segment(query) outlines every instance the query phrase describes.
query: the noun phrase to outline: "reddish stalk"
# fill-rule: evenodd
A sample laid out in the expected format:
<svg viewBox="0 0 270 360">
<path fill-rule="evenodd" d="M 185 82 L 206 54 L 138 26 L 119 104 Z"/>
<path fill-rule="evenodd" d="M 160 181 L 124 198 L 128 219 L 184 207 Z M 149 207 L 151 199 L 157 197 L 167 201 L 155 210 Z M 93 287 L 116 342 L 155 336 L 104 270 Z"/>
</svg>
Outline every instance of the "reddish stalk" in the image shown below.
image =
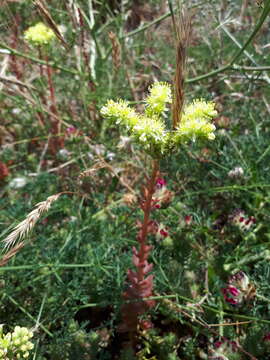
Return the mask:
<svg viewBox="0 0 270 360">
<path fill-rule="evenodd" d="M 129 282 L 127 290 L 124 292 L 123 297 L 128 301 L 122 307 L 122 323 L 119 328 L 120 331 L 125 332 L 129 332 L 130 336 L 130 344 L 134 347 L 136 343 L 136 334 L 139 325 L 145 329 L 152 327 L 152 322 L 148 319 L 141 320 L 141 316 L 146 313 L 149 309 L 155 305 L 155 301 L 146 299 L 153 295 L 153 275 L 146 275 L 153 269 L 153 264 L 149 264 L 147 260 L 151 251 L 152 247 L 147 244 L 147 238 L 148 234 L 151 230 L 151 226 L 150 215 L 155 203 L 153 196 L 156 186 L 156 182 L 159 171 L 159 161 L 154 159 L 153 164 L 152 173 L 147 185 L 144 190 L 144 198 L 141 203 L 141 208 L 144 214 L 143 221 L 141 225 L 137 236 L 137 240 L 139 243 L 139 251 L 134 246 L 132 260 L 135 267 L 136 271 L 129 269 L 127 273 Z"/>
<path fill-rule="evenodd" d="M 146 197 L 145 202 L 141 206 L 144 213 L 144 218 L 141 230 L 138 234 L 137 240 L 139 241 L 140 245 L 140 249 L 138 254 L 139 262 L 142 263 L 148 258 L 144 255 L 147 253 L 147 238 L 149 221 L 150 217 L 150 213 L 152 209 L 152 199 L 155 189 L 156 181 L 159 169 L 159 164 L 158 160 L 154 160 L 153 165 L 152 174 L 148 186 L 146 190 Z M 142 281 L 144 277 L 143 271 L 143 267 L 138 267 L 137 273 L 139 281 Z"/>
<path fill-rule="evenodd" d="M 37 112 L 39 120 L 40 125 L 44 128 L 46 123 L 44 115 L 45 114 L 41 113 L 43 112 L 38 110 Z M 44 104 L 46 107 L 47 103 L 46 98 L 42 92 L 41 91 L 40 96 L 43 105 Z M 42 64 L 39 64 L 39 69 L 41 80 L 44 75 L 43 66 Z M 42 53 L 41 48 L 42 47 L 38 46 L 38 50 L 39 58 L 42 59 Z"/>
<path fill-rule="evenodd" d="M 78 7 L 79 20 L 81 40 L 80 43 L 80 47 L 84 61 L 86 67 L 88 72 L 90 73 L 89 62 L 89 57 L 86 50 L 85 41 L 85 35 L 84 26 L 85 28 L 83 17 L 80 8 Z"/>
<path fill-rule="evenodd" d="M 52 79 L 52 69 L 48 63 L 48 57 L 46 57 L 47 64 L 46 69 L 47 73 L 48 83 L 50 95 L 50 100 L 51 104 L 50 107 L 50 111 L 57 117 L 51 119 L 52 126 L 51 127 L 51 132 L 54 136 L 50 139 L 50 143 L 49 146 L 52 153 L 55 154 L 60 147 L 61 149 L 64 145 L 64 139 L 60 137 L 61 129 L 61 123 L 58 117 L 58 113 L 57 108 L 55 96 L 55 91 Z"/>
<path fill-rule="evenodd" d="M 43 65 L 41 64 L 39 64 L 40 77 L 42 78 L 44 75 L 43 69 Z M 42 59 L 42 53 L 41 48 L 42 47 L 38 46 L 38 53 L 39 59 Z"/>
<path fill-rule="evenodd" d="M 11 44 L 12 48 L 16 49 L 17 48 L 18 38 L 18 33 L 20 18 L 17 14 L 14 18 L 15 23 L 13 27 L 12 28 L 12 32 L 11 36 L 12 42 Z M 15 74 L 17 79 L 19 80 L 22 79 L 22 74 L 20 65 L 18 64 L 16 56 L 13 54 L 10 55 L 11 61 L 11 66 L 12 70 Z M 23 91 L 24 91 L 23 87 L 22 90 Z"/>
</svg>

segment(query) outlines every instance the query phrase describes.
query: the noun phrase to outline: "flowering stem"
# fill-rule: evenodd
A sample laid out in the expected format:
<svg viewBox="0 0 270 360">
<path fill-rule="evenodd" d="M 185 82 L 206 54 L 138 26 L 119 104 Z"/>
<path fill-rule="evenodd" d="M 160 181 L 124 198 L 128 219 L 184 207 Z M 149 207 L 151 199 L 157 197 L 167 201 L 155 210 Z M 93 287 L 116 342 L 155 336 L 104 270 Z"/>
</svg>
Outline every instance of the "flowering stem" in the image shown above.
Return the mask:
<svg viewBox="0 0 270 360">
<path fill-rule="evenodd" d="M 129 284 L 123 295 L 124 299 L 128 301 L 122 306 L 122 324 L 119 328 L 120 331 L 129 332 L 131 347 L 134 347 L 136 342 L 136 333 L 138 329 L 138 325 L 141 324 L 145 329 L 152 326 L 151 321 L 140 321 L 140 317 L 147 312 L 150 308 L 154 306 L 155 301 L 148 299 L 152 296 L 153 282 L 153 275 L 147 275 L 152 269 L 152 265 L 147 262 L 151 247 L 147 245 L 147 237 L 149 230 L 149 224 L 150 214 L 153 207 L 153 195 L 155 191 L 156 181 L 159 169 L 159 161 L 154 159 L 153 163 L 152 174 L 144 190 L 144 197 L 141 203 L 141 207 L 144 214 L 143 222 L 140 227 L 137 237 L 140 246 L 138 250 L 134 247 L 133 250 L 133 264 L 135 265 L 136 271 L 129 269 L 127 274 L 129 282 Z"/>
<path fill-rule="evenodd" d="M 148 224 L 149 224 L 150 213 L 152 208 L 152 198 L 155 191 L 155 188 L 156 180 L 159 168 L 159 161 L 154 159 L 153 163 L 153 167 L 147 190 L 145 202 L 143 208 L 144 213 L 144 217 L 143 221 L 142 228 L 138 235 L 138 240 L 140 244 L 140 247 L 138 255 L 139 259 L 139 263 L 143 263 L 146 260 L 145 255 L 147 253 L 146 249 L 147 243 Z M 139 281 L 142 281 L 144 277 L 143 271 L 143 267 L 138 267 L 137 274 L 138 272 L 138 277 Z"/>
</svg>

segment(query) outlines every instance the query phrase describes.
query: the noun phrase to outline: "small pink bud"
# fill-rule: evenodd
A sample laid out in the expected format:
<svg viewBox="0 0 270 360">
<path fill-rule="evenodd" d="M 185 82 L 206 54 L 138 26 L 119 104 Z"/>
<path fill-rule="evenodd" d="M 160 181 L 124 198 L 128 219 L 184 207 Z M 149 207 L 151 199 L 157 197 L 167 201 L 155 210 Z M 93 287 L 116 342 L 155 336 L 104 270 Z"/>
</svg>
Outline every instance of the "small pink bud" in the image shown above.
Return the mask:
<svg viewBox="0 0 270 360">
<path fill-rule="evenodd" d="M 192 221 L 192 215 L 186 215 L 184 219 L 185 219 L 185 221 L 186 225 L 190 225 Z"/>
<path fill-rule="evenodd" d="M 140 320 L 140 325 L 143 330 L 147 330 L 152 328 L 154 327 L 151 321 L 149 320 L 142 320 L 141 322 Z"/>
<path fill-rule="evenodd" d="M 227 287 L 229 292 L 230 292 L 232 296 L 237 296 L 241 293 L 240 292 L 236 287 L 228 285 L 228 287 Z"/>
<path fill-rule="evenodd" d="M 215 349 L 216 348 L 218 348 L 224 343 L 222 341 L 216 341 L 214 344 Z"/>
<path fill-rule="evenodd" d="M 270 333 L 268 333 L 263 337 L 263 341 L 270 342 Z"/>
<path fill-rule="evenodd" d="M 76 128 L 72 126 L 73 127 L 68 127 L 66 130 L 67 133 L 70 134 L 74 134 L 76 132 Z"/>
<path fill-rule="evenodd" d="M 156 186 L 157 188 L 161 188 L 166 185 L 166 183 L 165 179 L 161 178 L 158 178 L 156 181 Z"/>
<path fill-rule="evenodd" d="M 222 288 L 221 290 L 225 301 L 230 304 L 233 305 L 239 304 L 240 300 L 240 299 L 236 297 L 239 296 L 241 294 L 238 289 L 230 285 L 229 284 L 226 288 Z"/>
<path fill-rule="evenodd" d="M 0 180 L 2 180 L 9 175 L 9 171 L 8 168 L 5 163 L 4 163 L 0 161 Z"/>
<path fill-rule="evenodd" d="M 231 298 L 227 298 L 227 302 L 231 304 L 231 305 L 235 305 L 238 304 L 238 300 Z"/>
<path fill-rule="evenodd" d="M 165 229 L 161 229 L 160 232 L 160 233 L 163 237 L 167 237 L 169 235 L 167 231 Z"/>
</svg>

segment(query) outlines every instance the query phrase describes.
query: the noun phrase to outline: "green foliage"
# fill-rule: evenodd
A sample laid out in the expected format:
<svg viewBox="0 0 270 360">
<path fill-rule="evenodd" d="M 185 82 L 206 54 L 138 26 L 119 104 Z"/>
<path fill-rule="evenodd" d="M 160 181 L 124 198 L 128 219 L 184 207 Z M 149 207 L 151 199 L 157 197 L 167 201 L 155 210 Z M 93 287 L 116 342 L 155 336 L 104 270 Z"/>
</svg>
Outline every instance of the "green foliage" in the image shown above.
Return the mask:
<svg viewBox="0 0 270 360">
<path fill-rule="evenodd" d="M 175 334 L 169 333 L 165 336 L 161 336 L 157 335 L 155 331 L 149 331 L 143 335 L 143 349 L 137 354 L 137 358 L 140 360 L 152 359 L 167 360 L 176 360 L 180 358 L 177 355 L 177 339 Z M 152 357 L 151 354 L 156 354 Z"/>
<path fill-rule="evenodd" d="M 186 99 L 180 127 L 168 137 L 171 121 L 167 109 L 171 102 L 170 91 L 159 84 L 170 83 L 174 73 L 175 51 L 170 17 L 137 32 L 140 27 L 158 19 L 162 2 L 149 1 L 150 8 L 133 10 L 131 1 L 123 2 L 122 7 L 117 7 L 116 2 L 85 1 L 65 2 L 53 1 L 46 2 L 49 12 L 56 24 L 64 26 L 68 51 L 55 39 L 50 49 L 52 78 L 65 153 L 51 152 L 49 145 L 53 115 L 45 60 L 40 57 L 37 47 L 29 47 L 24 39 L 25 30 L 42 20 L 31 1 L 4 1 L 0 11 L 1 29 L 0 61 L 3 69 L 1 84 L 0 159 L 9 168 L 9 175 L 0 180 L 0 221 L 1 239 L 32 210 L 34 205 L 53 194 L 68 190 L 75 194 L 63 195 L 39 221 L 22 249 L 0 270 L 0 318 L 8 333 L 19 323 L 29 329 L 35 328 L 33 357 L 37 360 L 54 359 L 135 359 L 136 354 L 123 350 L 127 338 L 118 332 L 121 295 L 125 286 L 126 271 L 131 265 L 131 251 L 137 231 L 136 219 L 140 218 L 142 212 L 136 202 L 126 202 L 126 195 L 138 197 L 149 162 L 140 150 L 150 143 L 147 152 L 156 155 L 172 151 L 167 145 L 175 141 L 180 152 L 172 152 L 170 162 L 161 155 L 162 176 L 166 178 L 168 190 L 174 193 L 170 202 L 154 212 L 155 220 L 168 229 L 169 237 L 158 240 L 155 234 L 149 238 L 154 248 L 150 260 L 154 265 L 156 296 L 162 299 L 172 295 L 170 308 L 158 299 L 152 313 L 155 330 L 140 338 L 137 350 L 147 359 L 177 358 L 191 360 L 206 358 L 213 342 L 224 336 L 239 343 L 243 349 L 259 359 L 268 359 L 270 346 L 263 338 L 270 332 L 269 313 L 270 276 L 269 271 L 269 128 L 269 75 L 266 70 L 254 71 L 249 69 L 266 64 L 268 47 L 267 21 L 234 66 L 200 80 L 193 79 L 228 64 L 253 30 L 263 11 L 254 1 L 246 9 L 242 1 L 219 2 L 183 1 L 185 5 L 194 7 L 192 22 L 193 29 L 187 69 Z M 224 302 L 220 289 L 226 286 L 229 276 L 237 270 L 243 270 L 256 288 L 256 295 L 238 308 Z M 119 40 L 122 53 L 120 68 L 114 72 L 108 31 L 113 31 Z M 236 209 L 243 210 L 246 218 L 254 216 L 257 222 L 247 232 L 231 220 Z M 214 116 L 211 99 L 215 102 L 218 116 L 212 125 L 201 106 L 195 109 L 193 99 L 207 99 L 208 113 Z M 111 124 L 99 114 L 108 98 L 118 113 Z M 203 150 L 192 137 L 212 138 L 215 125 L 215 141 L 205 141 Z M 229 173 L 237 167 L 242 167 L 242 175 L 232 177 Z M 123 132 L 122 124 L 135 141 L 131 144 Z M 112 167 L 96 170 L 103 159 Z M 16 50 L 16 54 L 6 55 L 5 45 Z M 15 187 L 17 178 L 26 180 L 23 187 Z M 90 168 L 89 176 L 79 177 L 80 172 Z M 81 9 L 82 25 L 76 11 L 75 5 Z M 249 357 L 240 351 L 242 360 Z M 124 116 L 119 116 L 119 105 Z M 150 97 L 146 92 L 150 85 Z M 189 224 L 186 215 L 192 217 Z M 126 138 L 120 141 L 119 134 Z M 94 8 L 89 10 L 89 2 Z"/>
</svg>

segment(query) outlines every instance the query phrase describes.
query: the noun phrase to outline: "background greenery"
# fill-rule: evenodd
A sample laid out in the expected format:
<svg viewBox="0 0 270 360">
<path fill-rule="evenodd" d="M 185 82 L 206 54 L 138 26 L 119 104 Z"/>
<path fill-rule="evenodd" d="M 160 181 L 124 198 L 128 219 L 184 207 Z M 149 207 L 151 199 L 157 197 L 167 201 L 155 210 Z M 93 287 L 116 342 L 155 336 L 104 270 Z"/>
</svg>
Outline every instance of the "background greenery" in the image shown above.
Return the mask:
<svg viewBox="0 0 270 360">
<path fill-rule="evenodd" d="M 139 3 L 135 1 L 50 1 L 47 5 L 48 11 L 56 23 L 65 27 L 64 37 L 68 45 L 67 50 L 58 40 L 45 51 L 54 68 L 53 81 L 66 152 L 51 153 L 47 148 L 50 126 L 50 102 L 46 75 L 40 76 L 40 53 L 23 41 L 23 33 L 28 27 L 44 19 L 30 1 L 4 1 L 0 9 L 1 52 L 0 135 L 1 161 L 8 166 L 9 175 L 0 179 L 0 228 L 3 239 L 13 227 L 29 213 L 35 204 L 60 191 L 73 191 L 77 194 L 62 196 L 41 220 L 29 237 L 29 244 L 1 269 L 0 316 L 7 329 L 18 325 L 36 328 L 34 359 L 119 359 L 116 348 L 123 340 L 116 330 L 121 318 L 120 305 L 127 270 L 131 265 L 131 247 L 136 244 L 136 221 L 142 214 L 137 204 L 126 205 L 122 200 L 129 191 L 120 180 L 124 180 L 136 193 L 140 192 L 144 174 L 150 163 L 135 145 L 122 149 L 118 147 L 120 139 L 118 131 L 101 118 L 99 111 L 108 98 L 125 98 L 140 107 L 140 102 L 153 80 L 172 82 L 176 55 L 168 2 L 160 0 Z M 194 144 L 185 148 L 170 161 L 162 161 L 161 168 L 169 189 L 175 193 L 170 206 L 154 213 L 154 218 L 168 228 L 172 242 L 149 239 L 155 245 L 151 260 L 154 264 L 155 292 L 162 297 L 152 315 L 157 329 L 154 337 L 142 336 L 141 359 L 163 359 L 169 353 L 176 359 L 202 359 L 219 335 L 238 341 L 244 349 L 258 359 L 265 359 L 270 355 L 263 337 L 270 330 L 269 309 L 269 181 L 269 69 L 253 69 L 269 64 L 269 22 L 268 17 L 256 35 L 232 67 L 231 61 L 256 27 L 264 10 L 269 8 L 269 0 L 261 4 L 251 1 L 181 1 L 191 12 L 192 30 L 187 69 L 186 96 L 188 100 L 201 97 L 215 101 L 218 111 L 216 140 L 202 147 Z M 221 292 L 230 274 L 237 270 L 244 270 L 257 289 L 258 295 L 235 309 L 224 302 Z M 244 231 L 231 222 L 231 216 L 236 209 L 242 209 L 247 216 L 255 216 L 256 224 L 248 231 Z M 113 68 L 109 30 L 117 35 L 121 48 L 121 64 L 118 70 Z M 100 169 L 93 177 L 79 178 L 79 174 L 102 158 L 108 162 L 117 176 L 107 169 Z M 213 324 L 246 321 L 243 325 L 213 327 L 215 334 L 202 324 Z M 14 49 L 19 78 L 14 70 L 14 60 L 3 51 L 8 47 Z M 24 177 L 27 183 L 23 188 L 13 188 L 12 179 Z M 242 166 L 243 176 L 230 178 L 229 171 Z M 200 76 L 227 65 L 226 69 L 206 77 Z M 187 303 L 198 303 L 205 294 L 207 299 L 197 308 Z M 191 226 L 185 223 L 185 215 L 192 215 Z M 167 295 L 174 295 L 169 305 L 163 301 Z M 238 358 L 249 359 L 250 355 L 241 352 Z M 40 113 L 45 119 L 45 126 L 40 126 Z M 74 135 L 68 132 L 70 127 L 76 128 Z M 160 345 L 155 335 L 164 340 Z M 17 79 L 26 86 L 16 84 Z"/>
</svg>

